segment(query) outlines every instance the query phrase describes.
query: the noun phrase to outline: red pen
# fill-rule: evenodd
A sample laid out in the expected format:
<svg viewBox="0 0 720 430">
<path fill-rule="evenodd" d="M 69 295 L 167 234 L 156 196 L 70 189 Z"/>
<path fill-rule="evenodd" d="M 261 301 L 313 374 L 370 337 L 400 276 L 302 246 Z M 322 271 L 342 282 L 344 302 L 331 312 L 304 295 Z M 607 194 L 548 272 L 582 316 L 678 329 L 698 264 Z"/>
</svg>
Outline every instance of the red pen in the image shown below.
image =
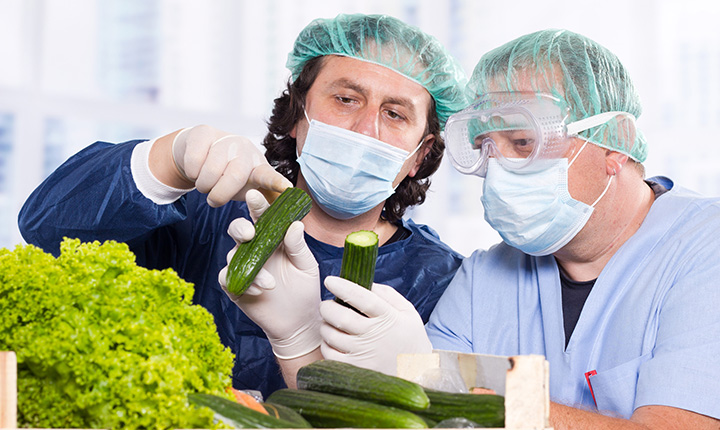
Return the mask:
<svg viewBox="0 0 720 430">
<path fill-rule="evenodd" d="M 590 377 L 595 375 L 597 374 L 596 370 L 593 370 L 589 371 L 584 374 L 589 388 L 593 399 L 593 401 L 597 409 L 597 403 L 594 394 L 592 386 L 590 379 Z"/>
</svg>

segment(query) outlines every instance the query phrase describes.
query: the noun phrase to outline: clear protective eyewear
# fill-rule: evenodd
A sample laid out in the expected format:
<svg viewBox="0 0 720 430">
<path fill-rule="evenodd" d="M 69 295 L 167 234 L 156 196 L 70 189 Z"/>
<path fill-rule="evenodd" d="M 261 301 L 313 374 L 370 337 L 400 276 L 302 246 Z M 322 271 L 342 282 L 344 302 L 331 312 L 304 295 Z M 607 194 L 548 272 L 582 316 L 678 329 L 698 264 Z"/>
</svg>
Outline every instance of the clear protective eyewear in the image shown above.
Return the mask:
<svg viewBox="0 0 720 430">
<path fill-rule="evenodd" d="M 454 167 L 462 173 L 485 177 L 489 158 L 494 158 L 506 169 L 518 172 L 531 172 L 543 169 L 546 165 L 540 161 L 565 157 L 572 143 L 571 138 L 576 137 L 578 133 L 605 123 L 619 114 L 630 115 L 623 112 L 607 112 L 568 124 L 570 109 L 564 101 L 551 95 L 532 92 L 498 92 L 487 93 L 469 107 L 451 116 L 446 125 L 444 137 L 446 144 L 446 150 Z"/>
</svg>

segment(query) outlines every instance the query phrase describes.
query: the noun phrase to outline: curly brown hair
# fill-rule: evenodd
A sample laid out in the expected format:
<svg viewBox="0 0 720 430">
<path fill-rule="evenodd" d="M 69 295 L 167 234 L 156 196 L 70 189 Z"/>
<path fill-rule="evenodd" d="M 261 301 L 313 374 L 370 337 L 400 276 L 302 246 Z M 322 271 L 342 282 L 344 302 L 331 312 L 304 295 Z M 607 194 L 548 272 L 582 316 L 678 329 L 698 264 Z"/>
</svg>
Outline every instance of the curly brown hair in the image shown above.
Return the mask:
<svg viewBox="0 0 720 430">
<path fill-rule="evenodd" d="M 268 132 L 263 141 L 266 151 L 265 155 L 270 164 L 294 184 L 296 184 L 300 167 L 296 160 L 296 139 L 289 136 L 295 126 L 304 116 L 305 97 L 318 75 L 324 63 L 324 55 L 307 61 L 297 79 L 288 81 L 287 88 L 274 102 L 272 114 L 267 123 Z M 427 114 L 427 123 L 424 135 L 434 134 L 435 140 L 414 177 L 405 177 L 385 203 L 382 217 L 392 223 L 400 220 L 408 207 L 421 204 L 425 201 L 427 190 L 431 184 L 430 177 L 440 166 L 445 146 L 444 141 L 440 135 L 440 125 L 433 98 Z"/>
</svg>

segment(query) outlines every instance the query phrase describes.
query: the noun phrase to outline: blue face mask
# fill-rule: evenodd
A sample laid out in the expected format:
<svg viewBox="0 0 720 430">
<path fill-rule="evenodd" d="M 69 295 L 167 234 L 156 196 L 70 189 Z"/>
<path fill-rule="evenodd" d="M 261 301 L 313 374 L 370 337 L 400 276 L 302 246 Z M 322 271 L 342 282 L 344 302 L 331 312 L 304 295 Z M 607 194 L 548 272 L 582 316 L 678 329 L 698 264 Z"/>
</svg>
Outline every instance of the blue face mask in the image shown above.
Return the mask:
<svg viewBox="0 0 720 430">
<path fill-rule="evenodd" d="M 326 213 L 337 219 L 349 219 L 364 213 L 383 202 L 394 193 L 393 183 L 406 160 L 415 153 L 421 144 L 411 153 L 365 135 L 312 120 L 300 155 L 297 160 L 312 197 Z"/>
<path fill-rule="evenodd" d="M 537 256 L 550 255 L 566 245 L 584 227 L 591 215 L 595 206 L 605 194 L 609 187 L 613 177 L 611 176 L 603 192 L 591 206 L 572 198 L 568 190 L 568 171 L 570 164 L 566 158 L 542 160 L 543 169 L 527 173 L 521 173 L 508 170 L 491 157 L 488 161 L 488 168 L 481 199 L 485 212 L 485 219 L 500 235 L 506 243 L 528 254 Z"/>
</svg>

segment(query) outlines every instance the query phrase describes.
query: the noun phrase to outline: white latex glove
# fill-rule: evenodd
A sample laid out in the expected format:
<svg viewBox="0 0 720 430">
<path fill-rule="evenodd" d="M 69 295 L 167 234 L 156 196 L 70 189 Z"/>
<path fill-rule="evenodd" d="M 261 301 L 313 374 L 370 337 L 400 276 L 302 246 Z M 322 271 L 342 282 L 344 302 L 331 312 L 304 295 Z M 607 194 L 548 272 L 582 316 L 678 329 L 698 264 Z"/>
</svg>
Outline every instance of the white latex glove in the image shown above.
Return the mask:
<svg viewBox="0 0 720 430">
<path fill-rule="evenodd" d="M 321 352 L 324 358 L 345 362 L 395 376 L 397 369 L 397 355 L 401 353 L 432 353 L 432 346 L 427 335 L 421 318 L 412 304 L 393 288 L 383 284 L 373 284 L 372 290 L 368 290 L 359 285 L 338 277 L 326 277 L 325 285 L 332 293 L 364 314 L 364 316 L 332 300 L 323 301 L 320 306 L 320 312 L 324 320 L 320 331 L 322 336 Z"/>
<path fill-rule="evenodd" d="M 242 136 L 228 134 L 209 126 L 203 125 L 185 129 L 175 136 L 172 147 L 173 159 L 180 173 L 188 180 L 194 183 L 199 192 L 208 194 L 207 199 L 209 206 L 219 207 L 231 200 L 243 200 L 248 189 L 259 188 L 281 192 L 292 185 L 290 181 L 272 168 L 260 150 L 248 139 Z"/>
<path fill-rule="evenodd" d="M 320 285 L 318 264 L 305 241 L 303 223 L 297 220 L 289 228 L 282 243 L 265 264 L 256 277 L 253 283 L 243 295 L 234 295 L 226 290 L 227 265 L 219 272 L 219 283 L 230 298 L 251 319 L 262 328 L 269 340 L 276 356 L 283 359 L 293 359 L 304 355 L 316 349 L 321 344 L 320 327 L 322 320 L 319 313 L 320 297 Z M 239 218 L 231 222 L 228 232 L 238 243 L 246 242 L 254 237 L 255 229 L 250 220 Z M 249 190 L 246 197 L 252 218 L 256 219 L 269 205 L 262 195 L 256 190 Z M 237 249 L 237 246 L 227 254 L 228 265 Z"/>
</svg>

